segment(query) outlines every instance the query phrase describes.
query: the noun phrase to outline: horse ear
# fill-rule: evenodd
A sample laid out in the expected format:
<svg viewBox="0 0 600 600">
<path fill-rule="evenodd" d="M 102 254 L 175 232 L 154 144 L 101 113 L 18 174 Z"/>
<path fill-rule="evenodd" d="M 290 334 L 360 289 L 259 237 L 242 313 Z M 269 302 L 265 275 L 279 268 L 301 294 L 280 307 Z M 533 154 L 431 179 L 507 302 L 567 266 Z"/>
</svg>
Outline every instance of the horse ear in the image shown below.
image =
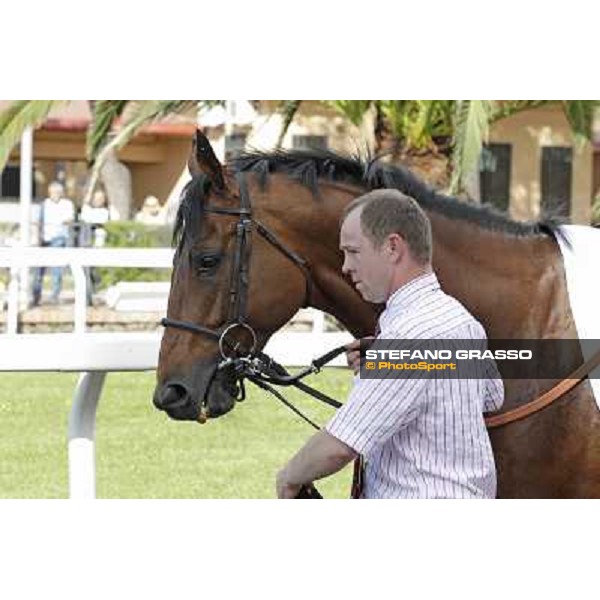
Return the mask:
<svg viewBox="0 0 600 600">
<path fill-rule="evenodd" d="M 206 175 L 214 186 L 219 190 L 225 190 L 226 186 L 221 165 L 214 152 L 207 137 L 202 133 L 200 129 L 197 129 L 193 140 L 192 151 L 188 160 L 188 168 L 192 176 L 197 176 L 201 174 Z"/>
</svg>

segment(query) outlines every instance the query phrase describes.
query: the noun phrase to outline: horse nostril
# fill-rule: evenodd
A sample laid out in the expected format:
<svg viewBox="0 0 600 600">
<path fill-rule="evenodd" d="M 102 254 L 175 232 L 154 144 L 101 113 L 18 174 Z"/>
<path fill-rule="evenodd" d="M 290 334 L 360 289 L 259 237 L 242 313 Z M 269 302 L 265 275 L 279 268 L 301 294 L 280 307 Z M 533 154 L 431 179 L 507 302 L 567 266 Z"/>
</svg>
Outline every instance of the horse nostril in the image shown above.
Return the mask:
<svg viewBox="0 0 600 600">
<path fill-rule="evenodd" d="M 189 396 L 187 389 L 182 384 L 167 384 L 158 390 L 154 397 L 154 403 L 157 408 L 163 410 L 169 408 L 174 408 L 185 405 Z"/>
</svg>

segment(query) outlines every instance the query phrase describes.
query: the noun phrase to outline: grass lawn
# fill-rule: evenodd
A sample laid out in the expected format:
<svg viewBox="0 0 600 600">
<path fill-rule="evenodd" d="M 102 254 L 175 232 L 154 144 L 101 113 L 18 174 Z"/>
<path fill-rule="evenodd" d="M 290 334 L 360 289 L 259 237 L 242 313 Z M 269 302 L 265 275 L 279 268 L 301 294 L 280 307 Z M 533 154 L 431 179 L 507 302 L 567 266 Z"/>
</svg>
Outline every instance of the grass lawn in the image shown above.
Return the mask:
<svg viewBox="0 0 600 600">
<path fill-rule="evenodd" d="M 112 373 L 107 376 L 98 409 L 96 437 L 97 495 L 101 498 L 273 498 L 275 473 L 312 433 L 312 429 L 274 398 L 251 385 L 247 386 L 248 398 L 229 414 L 203 426 L 193 423 L 172 421 L 153 407 L 151 400 L 155 373 Z M 67 436 L 68 415 L 77 375 L 56 373 L 3 373 L 0 377 L 0 498 L 64 498 L 68 497 Z M 306 380 L 330 395 L 343 401 L 351 387 L 350 370 L 331 368 Z M 351 471 L 350 466 L 336 476 L 319 483 L 318 488 L 327 498 L 346 498 L 349 494 Z M 317 422 L 324 423 L 333 410 L 293 390 L 284 393 Z"/>
</svg>

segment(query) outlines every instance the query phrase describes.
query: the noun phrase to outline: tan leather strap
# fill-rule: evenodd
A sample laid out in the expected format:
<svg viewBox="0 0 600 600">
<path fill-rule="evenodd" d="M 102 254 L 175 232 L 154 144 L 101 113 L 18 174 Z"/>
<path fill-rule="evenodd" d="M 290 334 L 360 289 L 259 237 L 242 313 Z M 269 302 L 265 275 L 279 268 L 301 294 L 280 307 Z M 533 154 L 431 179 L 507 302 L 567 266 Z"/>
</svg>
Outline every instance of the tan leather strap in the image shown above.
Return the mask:
<svg viewBox="0 0 600 600">
<path fill-rule="evenodd" d="M 572 389 L 577 385 L 596 367 L 600 364 L 600 349 L 587 361 L 578 368 L 567 378 L 562 380 L 552 388 L 534 400 L 524 405 L 500 414 L 494 414 L 485 418 L 485 422 L 488 429 L 502 426 L 524 418 L 536 412 L 549 405 Z"/>
</svg>

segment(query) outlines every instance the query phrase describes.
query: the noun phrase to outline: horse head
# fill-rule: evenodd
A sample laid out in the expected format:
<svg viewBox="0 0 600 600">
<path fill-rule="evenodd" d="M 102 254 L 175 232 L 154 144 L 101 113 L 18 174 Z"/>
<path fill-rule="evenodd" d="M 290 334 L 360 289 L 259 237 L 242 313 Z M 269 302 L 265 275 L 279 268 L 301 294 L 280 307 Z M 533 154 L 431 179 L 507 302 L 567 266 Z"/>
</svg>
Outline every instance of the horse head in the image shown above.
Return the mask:
<svg viewBox="0 0 600 600">
<path fill-rule="evenodd" d="M 249 357 L 264 346 L 270 335 L 288 321 L 303 303 L 308 302 L 309 277 L 303 259 L 289 248 L 289 240 L 277 225 L 277 214 L 283 211 L 282 205 L 269 207 L 264 192 L 253 178 L 234 173 L 221 166 L 205 136 L 197 131 L 188 165 L 192 179 L 184 189 L 176 221 L 174 237 L 177 247 L 174 260 L 165 331 L 161 344 L 154 401 L 155 406 L 177 420 L 201 420 L 220 416 L 230 411 L 240 396 L 236 359 Z"/>
</svg>

